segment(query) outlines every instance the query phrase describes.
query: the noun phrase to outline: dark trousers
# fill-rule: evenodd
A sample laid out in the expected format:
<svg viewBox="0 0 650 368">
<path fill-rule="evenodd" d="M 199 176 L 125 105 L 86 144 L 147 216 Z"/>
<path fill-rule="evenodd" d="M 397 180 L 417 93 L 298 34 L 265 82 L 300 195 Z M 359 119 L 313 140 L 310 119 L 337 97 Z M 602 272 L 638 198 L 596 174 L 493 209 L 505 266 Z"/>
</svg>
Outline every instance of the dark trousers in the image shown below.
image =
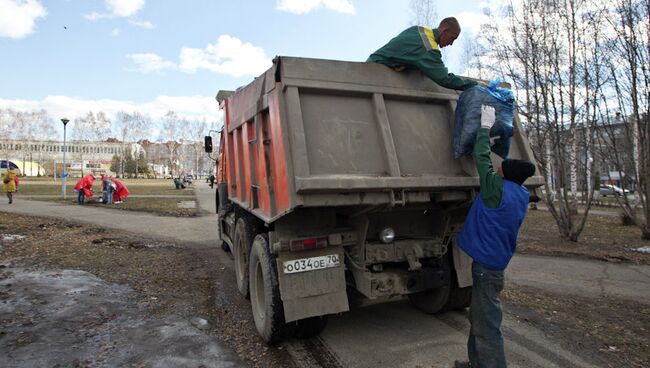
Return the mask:
<svg viewBox="0 0 650 368">
<path fill-rule="evenodd" d="M 12 204 L 13 200 L 13 192 L 7 192 L 6 194 L 8 198 L 8 203 L 11 204 Z"/>
<path fill-rule="evenodd" d="M 502 316 L 502 306 L 499 296 L 504 286 L 504 270 L 491 270 L 475 262 L 472 265 L 472 274 L 473 278 L 472 295 L 469 316 L 471 327 L 468 342 L 468 352 L 469 360 L 473 367 L 486 368 L 506 368 L 506 363 L 503 337 L 501 332 Z"/>
<path fill-rule="evenodd" d="M 78 198 L 77 198 L 79 206 L 80 205 L 84 205 L 85 199 L 85 195 L 83 190 L 80 190 L 78 193 Z"/>
</svg>

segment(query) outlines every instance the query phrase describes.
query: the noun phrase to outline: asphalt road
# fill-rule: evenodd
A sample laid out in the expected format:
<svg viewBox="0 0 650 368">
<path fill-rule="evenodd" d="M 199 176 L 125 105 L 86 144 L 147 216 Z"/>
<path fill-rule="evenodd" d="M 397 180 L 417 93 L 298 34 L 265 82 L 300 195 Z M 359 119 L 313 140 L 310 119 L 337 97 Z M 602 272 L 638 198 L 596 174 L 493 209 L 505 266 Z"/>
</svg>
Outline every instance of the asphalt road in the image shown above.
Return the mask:
<svg viewBox="0 0 650 368">
<path fill-rule="evenodd" d="M 426 315 L 411 307 L 407 300 L 352 310 L 348 313 L 331 317 L 329 325 L 320 338 L 307 341 L 292 341 L 284 344 L 300 366 L 353 367 L 451 367 L 454 360 L 466 358 L 466 343 L 469 327 L 465 314 L 454 312 L 436 316 Z M 517 255 L 513 260 L 507 272 L 507 283 L 536 287 L 556 293 L 593 297 L 608 295 L 650 303 L 650 266 L 614 264 L 583 259 Z M 213 246 L 216 235 L 213 191 L 203 184 L 196 187 L 198 203 L 203 210 L 203 216 L 192 218 L 172 218 L 132 212 L 24 200 L 18 197 L 10 208 L 3 200 L 0 211 L 11 211 L 28 215 L 59 217 L 106 227 L 136 232 L 147 236 L 181 240 L 203 246 Z M 503 324 L 509 367 L 592 367 L 589 363 L 557 342 L 550 340 L 541 332 L 519 322 L 516 317 L 506 314 Z"/>
</svg>

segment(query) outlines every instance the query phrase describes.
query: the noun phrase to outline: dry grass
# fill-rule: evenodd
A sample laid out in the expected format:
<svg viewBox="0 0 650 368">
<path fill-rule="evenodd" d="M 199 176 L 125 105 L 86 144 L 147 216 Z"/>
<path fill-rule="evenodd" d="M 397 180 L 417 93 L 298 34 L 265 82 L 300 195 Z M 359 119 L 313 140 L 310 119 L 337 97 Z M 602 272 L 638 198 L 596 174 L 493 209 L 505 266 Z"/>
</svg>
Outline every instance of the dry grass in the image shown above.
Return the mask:
<svg viewBox="0 0 650 368">
<path fill-rule="evenodd" d="M 560 341 L 564 340 L 569 347 L 591 357 L 598 362 L 597 366 L 608 367 L 648 367 L 650 363 L 650 350 L 646 347 L 650 346 L 650 307 L 641 303 L 608 297 L 592 299 L 575 296 L 566 296 L 548 293 L 538 289 L 509 285 L 503 292 L 502 296 L 506 304 L 506 310 L 517 318 L 531 324 Z"/>
<path fill-rule="evenodd" d="M 145 212 L 157 214 L 162 216 L 183 217 L 192 217 L 198 214 L 198 208 L 179 208 L 178 203 L 182 201 L 194 200 L 194 196 L 187 199 L 158 197 L 137 198 L 128 197 L 123 203 L 117 204 L 106 205 L 93 199 L 91 200 L 86 200 L 85 205 L 94 207 L 119 210 Z M 58 198 L 41 198 L 38 200 L 53 202 L 70 205 L 77 205 L 76 200 L 76 195 L 65 200 Z"/>
<path fill-rule="evenodd" d="M 554 255 L 565 255 L 578 256 L 616 262 L 630 262 L 638 264 L 650 264 L 650 254 L 638 252 L 634 250 L 644 246 L 650 246 L 650 241 L 642 240 L 640 230 L 633 226 L 622 226 L 620 216 L 605 216 L 590 214 L 578 242 L 569 241 L 561 238 L 555 221 L 548 211 L 538 210 L 536 211 L 529 211 L 519 234 L 518 247 L 518 252 L 531 254 Z"/>
<path fill-rule="evenodd" d="M 121 180 L 127 187 L 131 195 L 193 195 L 194 191 L 191 187 L 183 190 L 176 190 L 173 181 L 168 179 L 125 179 Z M 26 197 L 33 195 L 49 195 L 56 196 L 61 194 L 61 181 L 55 181 L 50 178 L 47 180 L 39 180 L 40 178 L 26 178 L 20 182 L 19 190 L 19 194 Z M 79 178 L 75 178 L 67 180 L 67 195 L 76 195 L 72 190 Z M 101 192 L 101 181 L 96 179 L 93 188 L 97 196 Z"/>
</svg>

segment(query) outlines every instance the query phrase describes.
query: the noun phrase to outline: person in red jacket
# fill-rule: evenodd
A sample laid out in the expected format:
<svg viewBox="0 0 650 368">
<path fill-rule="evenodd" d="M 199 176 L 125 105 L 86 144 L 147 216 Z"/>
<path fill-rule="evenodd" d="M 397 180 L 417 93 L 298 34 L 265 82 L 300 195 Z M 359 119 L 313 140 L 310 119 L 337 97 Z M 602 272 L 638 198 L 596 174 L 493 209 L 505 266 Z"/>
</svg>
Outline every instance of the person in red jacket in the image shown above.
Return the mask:
<svg viewBox="0 0 650 368">
<path fill-rule="evenodd" d="M 116 185 L 115 192 L 114 190 L 113 197 L 114 203 L 117 204 L 122 203 L 125 198 L 129 195 L 129 192 L 126 186 L 120 181 L 116 179 L 112 178 L 110 180 Z"/>
<path fill-rule="evenodd" d="M 92 187 L 95 179 L 94 175 L 92 173 L 87 175 L 78 181 L 75 186 L 74 189 L 78 194 L 77 200 L 79 205 L 83 205 L 85 202 L 85 198 L 91 198 L 93 195 L 93 191 Z"/>
</svg>

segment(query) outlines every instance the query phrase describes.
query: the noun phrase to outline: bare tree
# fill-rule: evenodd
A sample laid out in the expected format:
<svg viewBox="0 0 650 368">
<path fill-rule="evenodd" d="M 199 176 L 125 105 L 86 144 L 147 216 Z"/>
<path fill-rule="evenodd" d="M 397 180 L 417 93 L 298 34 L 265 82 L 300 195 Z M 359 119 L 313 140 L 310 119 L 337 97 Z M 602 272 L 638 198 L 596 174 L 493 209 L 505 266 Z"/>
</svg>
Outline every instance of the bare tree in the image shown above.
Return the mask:
<svg viewBox="0 0 650 368">
<path fill-rule="evenodd" d="M 609 8 L 605 18 L 614 34 L 608 41 L 607 53 L 602 59 L 608 72 L 607 87 L 600 96 L 601 116 L 603 124 L 599 132 L 599 141 L 605 148 L 602 159 L 611 180 L 611 169 L 616 172 L 621 185 L 624 190 L 631 185 L 636 185 L 635 198 L 631 199 L 626 195 L 617 196 L 617 201 L 623 211 L 641 231 L 643 239 L 650 239 L 650 72 L 650 0 L 617 0 Z M 624 176 L 631 178 L 631 183 L 625 180 Z M 640 212 L 635 208 L 640 206 Z"/>
<path fill-rule="evenodd" d="M 584 228 L 594 195 L 593 129 L 595 124 L 595 107 L 593 100 L 599 88 L 596 76 L 589 73 L 597 59 L 593 46 L 601 34 L 592 31 L 594 24 L 593 11 L 600 7 L 595 0 L 523 0 L 516 6 L 512 4 L 506 8 L 508 26 L 502 29 L 497 26 L 500 22 L 494 18 L 484 34 L 493 47 L 491 53 L 496 71 L 504 74 L 514 82 L 515 88 L 523 98 L 519 110 L 546 183 L 544 198 L 563 238 L 576 242 Z M 577 209 L 580 197 L 585 205 L 585 210 L 581 215 Z"/>
<path fill-rule="evenodd" d="M 182 131 L 180 126 L 181 120 L 176 113 L 172 111 L 169 111 L 164 117 L 160 140 L 162 141 L 168 152 L 170 169 L 173 177 L 174 173 L 177 175 L 179 174 L 176 162 L 178 150 L 181 145 L 180 141 Z"/>
<path fill-rule="evenodd" d="M 437 25 L 435 23 L 438 17 L 437 12 L 436 2 L 432 0 L 410 0 L 410 7 L 412 14 L 411 24 L 433 28 Z"/>
<path fill-rule="evenodd" d="M 200 171 L 200 163 L 204 156 L 203 141 L 204 137 L 207 133 L 207 129 L 208 125 L 204 118 L 201 120 L 195 120 L 190 122 L 188 129 L 192 135 L 190 144 L 192 148 L 194 157 L 194 167 L 196 175 L 198 175 Z"/>
<path fill-rule="evenodd" d="M 131 113 L 129 113 L 122 111 L 117 113 L 117 128 L 122 144 L 122 153 L 120 156 L 120 176 L 124 178 L 125 162 L 125 157 L 126 149 L 128 144 L 137 142 L 145 138 L 145 134 L 150 128 L 152 124 L 151 118 L 149 116 L 138 111 Z M 138 160 L 135 160 L 136 164 L 135 171 L 136 178 L 138 175 Z M 138 158 L 139 151 L 134 152 L 134 156 Z"/>
<path fill-rule="evenodd" d="M 111 121 L 110 121 L 103 112 L 99 112 L 95 115 L 91 110 L 85 116 L 75 118 L 73 128 L 73 137 L 76 141 L 91 143 L 100 141 L 106 138 L 110 132 Z M 84 171 L 84 154 L 88 158 L 92 158 L 97 157 L 98 152 L 98 148 L 90 144 L 87 146 L 78 147 L 78 157 L 80 158 L 81 168 L 81 174 L 83 177 Z"/>
</svg>

